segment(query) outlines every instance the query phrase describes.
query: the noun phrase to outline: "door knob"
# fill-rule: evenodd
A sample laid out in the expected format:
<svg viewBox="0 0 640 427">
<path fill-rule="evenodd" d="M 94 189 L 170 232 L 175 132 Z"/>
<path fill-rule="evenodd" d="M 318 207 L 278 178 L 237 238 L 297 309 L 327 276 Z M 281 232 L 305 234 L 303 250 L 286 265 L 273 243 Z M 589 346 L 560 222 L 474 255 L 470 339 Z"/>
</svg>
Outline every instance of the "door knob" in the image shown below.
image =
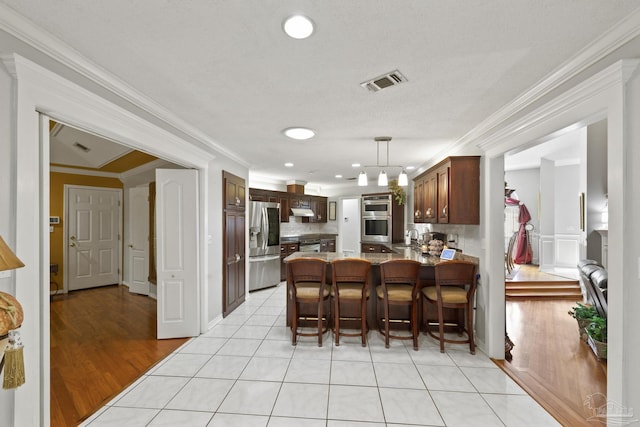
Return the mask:
<svg viewBox="0 0 640 427">
<path fill-rule="evenodd" d="M 133 248 L 134 247 L 133 244 L 129 244 L 128 246 L 129 248 Z"/>
<path fill-rule="evenodd" d="M 239 262 L 241 257 L 240 256 L 239 254 L 235 254 L 235 262 Z"/>
<path fill-rule="evenodd" d="M 75 247 L 76 246 L 75 243 L 71 242 L 73 243 L 70 243 L 70 247 Z"/>
<path fill-rule="evenodd" d="M 70 240 L 74 240 L 77 238 L 74 236 L 70 236 Z"/>
</svg>

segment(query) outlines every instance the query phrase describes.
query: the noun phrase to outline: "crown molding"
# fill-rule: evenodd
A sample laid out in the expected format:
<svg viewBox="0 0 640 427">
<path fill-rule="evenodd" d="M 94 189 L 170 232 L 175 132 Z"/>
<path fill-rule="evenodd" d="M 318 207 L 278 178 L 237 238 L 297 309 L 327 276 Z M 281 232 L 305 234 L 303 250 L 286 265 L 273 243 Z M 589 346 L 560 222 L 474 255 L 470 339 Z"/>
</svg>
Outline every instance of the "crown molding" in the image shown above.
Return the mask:
<svg viewBox="0 0 640 427">
<path fill-rule="evenodd" d="M 207 135 L 201 131 L 123 81 L 83 56 L 76 50 L 51 34 L 45 31 L 26 18 L 7 6 L 0 3 L 0 28 L 15 37 L 98 85 L 131 103 L 138 108 L 166 123 L 176 130 L 187 135 L 195 140 L 200 149 L 218 154 L 222 154 L 232 160 L 248 168 L 249 164 L 234 153 L 220 145 Z"/>
<path fill-rule="evenodd" d="M 533 86 L 509 103 L 480 123 L 472 129 L 449 148 L 451 150 L 467 145 L 496 130 L 503 123 L 530 105 L 537 101 L 558 87 L 640 35 L 640 8 L 630 14 L 599 37 L 579 51 L 573 56 Z"/>
<path fill-rule="evenodd" d="M 102 177 L 106 177 L 111 178 L 120 179 L 120 174 L 112 172 L 108 172 L 93 170 L 75 168 L 71 167 L 51 166 L 49 170 L 51 172 L 70 174 L 91 176 Z"/>
<path fill-rule="evenodd" d="M 481 137 L 482 141 L 476 144 L 488 154 L 498 151 L 506 151 L 512 147 L 506 146 L 514 143 L 515 137 L 523 134 L 549 119 L 556 116 L 569 109 L 593 98 L 611 88 L 624 83 L 640 65 L 640 60 L 636 59 L 619 61 L 570 89 L 538 108 L 503 127 L 494 129 Z"/>
</svg>

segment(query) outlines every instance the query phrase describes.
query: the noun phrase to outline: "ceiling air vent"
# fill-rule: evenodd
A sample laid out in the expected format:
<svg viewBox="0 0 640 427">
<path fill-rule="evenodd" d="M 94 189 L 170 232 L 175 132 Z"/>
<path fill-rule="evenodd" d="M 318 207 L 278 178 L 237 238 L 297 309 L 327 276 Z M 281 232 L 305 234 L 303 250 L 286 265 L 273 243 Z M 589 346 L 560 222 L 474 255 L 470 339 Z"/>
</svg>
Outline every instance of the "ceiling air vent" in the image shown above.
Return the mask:
<svg viewBox="0 0 640 427">
<path fill-rule="evenodd" d="M 394 70 L 394 71 L 384 74 L 368 81 L 366 81 L 360 84 L 362 87 L 367 89 L 373 92 L 376 92 L 388 87 L 397 85 L 401 83 L 408 81 L 398 70 Z"/>
<path fill-rule="evenodd" d="M 90 148 L 78 142 L 76 142 L 72 145 L 75 147 L 85 152 L 89 152 L 90 150 Z"/>
</svg>

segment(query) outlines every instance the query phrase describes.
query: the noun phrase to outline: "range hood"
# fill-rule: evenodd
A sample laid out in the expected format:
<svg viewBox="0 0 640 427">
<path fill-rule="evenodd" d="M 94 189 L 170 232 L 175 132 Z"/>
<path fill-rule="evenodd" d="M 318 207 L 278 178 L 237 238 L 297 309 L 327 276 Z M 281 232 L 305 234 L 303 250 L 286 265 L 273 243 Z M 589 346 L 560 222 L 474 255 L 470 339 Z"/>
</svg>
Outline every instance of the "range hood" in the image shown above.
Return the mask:
<svg viewBox="0 0 640 427">
<path fill-rule="evenodd" d="M 314 217 L 315 213 L 310 209 L 306 208 L 291 208 L 290 210 L 292 214 L 292 216 L 297 217 Z"/>
</svg>

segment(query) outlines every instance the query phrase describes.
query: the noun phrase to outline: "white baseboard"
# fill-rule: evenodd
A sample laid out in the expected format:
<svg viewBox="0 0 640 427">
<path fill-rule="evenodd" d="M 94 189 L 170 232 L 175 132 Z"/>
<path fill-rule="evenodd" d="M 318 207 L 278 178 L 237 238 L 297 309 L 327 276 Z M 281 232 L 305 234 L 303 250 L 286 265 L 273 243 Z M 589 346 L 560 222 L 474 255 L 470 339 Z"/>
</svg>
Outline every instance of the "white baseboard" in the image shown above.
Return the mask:
<svg viewBox="0 0 640 427">
<path fill-rule="evenodd" d="M 217 316 L 209 322 L 207 326 L 207 330 L 210 330 L 218 323 L 223 319 L 222 314 L 220 314 Z"/>
<path fill-rule="evenodd" d="M 149 297 L 155 300 L 157 300 L 157 285 L 150 283 L 149 284 Z"/>
</svg>

